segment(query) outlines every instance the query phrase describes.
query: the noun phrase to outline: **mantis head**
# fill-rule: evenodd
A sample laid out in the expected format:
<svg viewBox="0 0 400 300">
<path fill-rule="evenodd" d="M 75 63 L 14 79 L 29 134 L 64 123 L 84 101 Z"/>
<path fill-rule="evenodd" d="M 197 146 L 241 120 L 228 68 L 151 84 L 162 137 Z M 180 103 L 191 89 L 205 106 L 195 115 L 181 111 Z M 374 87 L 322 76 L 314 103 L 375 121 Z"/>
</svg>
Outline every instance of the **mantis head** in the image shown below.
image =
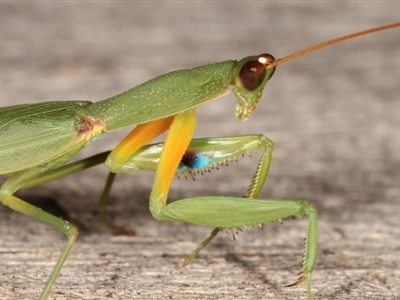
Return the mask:
<svg viewBox="0 0 400 300">
<path fill-rule="evenodd" d="M 257 56 L 251 56 L 244 58 L 237 63 L 233 72 L 231 80 L 231 84 L 235 85 L 233 91 L 238 101 L 235 114 L 237 121 L 245 121 L 255 109 L 261 97 L 264 88 L 269 79 L 271 78 L 275 71 L 276 65 L 274 64 L 275 58 L 269 54 L 262 54 Z"/>
<path fill-rule="evenodd" d="M 400 27 L 400 22 L 391 24 L 351 34 L 327 41 L 294 53 L 280 59 L 275 60 L 273 56 L 269 54 L 262 54 L 258 56 L 249 56 L 239 61 L 236 65 L 233 71 L 230 84 L 235 86 L 233 91 L 238 101 L 235 116 L 238 121 L 245 121 L 251 114 L 254 110 L 262 94 L 262 92 L 267 82 L 272 76 L 277 66 L 298 57 L 325 47 L 364 35 L 386 30 L 391 28 Z"/>
</svg>

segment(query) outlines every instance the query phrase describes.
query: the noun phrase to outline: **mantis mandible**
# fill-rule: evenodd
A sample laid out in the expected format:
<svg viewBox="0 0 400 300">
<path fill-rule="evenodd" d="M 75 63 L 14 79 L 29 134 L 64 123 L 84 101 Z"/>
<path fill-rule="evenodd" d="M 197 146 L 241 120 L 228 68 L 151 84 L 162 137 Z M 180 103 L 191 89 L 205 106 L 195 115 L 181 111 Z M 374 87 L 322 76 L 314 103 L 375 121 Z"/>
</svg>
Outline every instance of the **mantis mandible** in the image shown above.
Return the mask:
<svg viewBox="0 0 400 300">
<path fill-rule="evenodd" d="M 216 228 L 211 235 L 195 252 L 200 251 L 218 232 L 219 228 L 233 229 L 250 226 L 256 226 L 288 217 L 308 215 L 309 220 L 306 232 L 304 257 L 299 279 L 290 286 L 306 282 L 308 299 L 312 299 L 311 275 L 314 269 L 316 259 L 318 239 L 317 210 L 305 200 L 267 200 L 257 199 L 266 179 L 271 159 L 273 143 L 263 135 L 254 135 L 220 138 L 192 139 L 196 123 L 195 107 L 229 94 L 229 85 L 234 85 L 233 91 L 238 101 L 235 114 L 238 121 L 245 121 L 256 108 L 266 84 L 274 73 L 278 65 L 304 54 L 352 38 L 400 26 L 400 22 L 349 35 L 314 46 L 277 60 L 268 54 L 247 57 L 239 61 L 232 60 L 203 66 L 188 70 L 180 70 L 163 75 L 116 96 L 96 103 L 85 101 L 62 101 L 5 107 L 0 109 L 0 135 L 2 143 L 0 150 L 0 174 L 10 174 L 0 189 L 0 200 L 4 205 L 53 227 L 67 236 L 67 242 L 39 298 L 43 300 L 47 298 L 77 238 L 78 230 L 72 225 L 14 196 L 16 191 L 62 177 L 87 168 L 91 165 L 104 162 L 112 173 L 129 172 L 144 169 L 157 171 L 150 197 L 150 210 L 155 219 L 187 222 Z M 253 150 L 264 150 L 245 198 L 225 197 L 201 197 L 184 199 L 167 204 L 168 192 L 175 173 L 200 171 Z M 133 125 L 137 125 L 127 137 L 113 150 L 74 164 L 64 165 L 83 148 L 104 133 Z M 144 146 L 150 141 L 168 129 L 165 143 Z M 104 194 L 106 198 L 112 182 L 112 176 Z M 192 255 L 185 263 L 191 262 Z"/>
</svg>

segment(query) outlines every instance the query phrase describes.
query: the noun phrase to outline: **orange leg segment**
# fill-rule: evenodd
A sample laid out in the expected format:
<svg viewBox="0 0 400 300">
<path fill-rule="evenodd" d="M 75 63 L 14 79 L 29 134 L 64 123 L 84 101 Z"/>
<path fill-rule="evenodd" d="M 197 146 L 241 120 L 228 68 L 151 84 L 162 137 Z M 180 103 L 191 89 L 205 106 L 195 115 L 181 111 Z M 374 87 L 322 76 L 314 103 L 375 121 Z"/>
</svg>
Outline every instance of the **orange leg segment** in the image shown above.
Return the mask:
<svg viewBox="0 0 400 300">
<path fill-rule="evenodd" d="M 141 124 L 134 128 L 112 151 L 106 160 L 106 164 L 111 172 L 117 173 L 122 166 L 128 161 L 131 156 L 135 152 L 150 141 L 158 136 L 167 130 L 171 126 L 174 116 L 154 121 L 149 123 Z"/>
<path fill-rule="evenodd" d="M 150 209 L 152 212 L 157 211 L 165 207 L 170 186 L 179 164 L 192 138 L 196 124 L 196 117 L 194 109 L 176 115 L 168 132 L 158 166 L 150 198 Z"/>
</svg>

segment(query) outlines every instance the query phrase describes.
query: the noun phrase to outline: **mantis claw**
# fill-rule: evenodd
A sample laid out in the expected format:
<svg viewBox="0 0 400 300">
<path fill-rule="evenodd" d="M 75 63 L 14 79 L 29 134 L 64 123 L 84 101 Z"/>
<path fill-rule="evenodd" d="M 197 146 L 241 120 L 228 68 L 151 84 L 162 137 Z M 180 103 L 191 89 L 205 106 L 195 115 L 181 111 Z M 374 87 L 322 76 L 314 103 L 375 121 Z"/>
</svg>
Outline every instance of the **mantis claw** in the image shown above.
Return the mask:
<svg viewBox="0 0 400 300">
<path fill-rule="evenodd" d="M 307 298 L 308 300 L 312 300 L 312 293 L 311 289 L 312 285 L 311 278 L 311 273 L 305 275 L 303 271 L 299 271 L 298 275 L 302 275 L 297 281 L 291 284 L 286 285 L 283 287 L 291 287 L 296 286 L 306 281 L 307 283 Z"/>
</svg>

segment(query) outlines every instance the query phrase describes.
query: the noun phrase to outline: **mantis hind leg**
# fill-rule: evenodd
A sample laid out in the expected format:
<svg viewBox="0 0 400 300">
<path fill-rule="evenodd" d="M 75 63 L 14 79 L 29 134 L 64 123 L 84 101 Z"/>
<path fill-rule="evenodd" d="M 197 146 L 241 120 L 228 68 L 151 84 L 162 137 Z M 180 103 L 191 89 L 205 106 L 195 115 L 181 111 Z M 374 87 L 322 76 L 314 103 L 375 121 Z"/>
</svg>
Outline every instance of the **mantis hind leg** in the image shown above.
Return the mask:
<svg viewBox="0 0 400 300">
<path fill-rule="evenodd" d="M 7 191 L 1 191 L 0 197 L 0 201 L 5 205 L 16 211 L 17 211 L 33 218 L 46 224 L 51 226 L 60 232 L 66 235 L 68 240 L 63 249 L 61 254 L 58 259 L 56 264 L 41 294 L 39 299 L 42 300 L 46 299 L 62 268 L 77 238 L 78 234 L 77 228 L 67 222 L 44 211 L 40 210 L 40 208 L 34 206 L 12 195 L 7 195 Z"/>
<path fill-rule="evenodd" d="M 66 221 L 42 210 L 36 206 L 32 205 L 13 195 L 16 191 L 25 187 L 30 186 L 31 181 L 43 174 L 49 169 L 55 168 L 67 160 L 82 148 L 78 146 L 76 149 L 52 162 L 48 163 L 46 167 L 37 167 L 11 174 L 0 188 L 0 201 L 4 205 L 14 210 L 24 214 L 36 220 L 46 224 L 52 227 L 58 231 L 66 235 L 68 240 L 63 249 L 39 298 L 41 300 L 45 300 L 48 296 L 76 240 L 78 235 L 78 229 Z"/>
</svg>

